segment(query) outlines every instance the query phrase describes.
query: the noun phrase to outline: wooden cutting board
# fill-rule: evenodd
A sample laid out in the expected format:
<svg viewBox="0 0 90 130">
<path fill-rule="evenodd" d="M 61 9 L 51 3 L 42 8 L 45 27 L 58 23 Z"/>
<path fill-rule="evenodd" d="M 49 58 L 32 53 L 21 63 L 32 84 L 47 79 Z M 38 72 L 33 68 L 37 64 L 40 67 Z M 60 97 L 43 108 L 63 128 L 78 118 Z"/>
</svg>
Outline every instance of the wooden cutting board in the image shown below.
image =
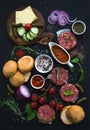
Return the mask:
<svg viewBox="0 0 90 130">
<path fill-rule="evenodd" d="M 20 36 L 16 37 L 13 35 L 13 30 L 12 23 L 15 23 L 15 11 L 19 11 L 24 9 L 25 7 L 24 8 L 20 8 L 11 13 L 9 17 L 8 16 L 7 25 L 7 31 L 10 38 L 16 45 L 31 45 L 37 43 L 37 41 L 41 38 L 43 33 L 44 33 L 45 27 L 45 21 L 43 16 L 42 15 L 37 9 L 33 8 L 32 8 L 34 12 L 38 18 L 37 20 L 32 23 L 37 25 L 38 24 L 42 25 L 43 26 L 39 27 L 39 33 L 37 37 L 35 39 L 28 42 L 23 41 L 23 40 Z"/>
</svg>

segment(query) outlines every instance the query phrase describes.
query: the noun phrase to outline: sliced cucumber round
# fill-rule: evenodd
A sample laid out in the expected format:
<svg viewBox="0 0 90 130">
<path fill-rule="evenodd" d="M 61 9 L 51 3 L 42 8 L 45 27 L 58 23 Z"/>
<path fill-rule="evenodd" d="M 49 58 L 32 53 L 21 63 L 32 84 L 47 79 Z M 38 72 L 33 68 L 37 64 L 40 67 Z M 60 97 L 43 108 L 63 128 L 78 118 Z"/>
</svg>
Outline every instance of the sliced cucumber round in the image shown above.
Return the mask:
<svg viewBox="0 0 90 130">
<path fill-rule="evenodd" d="M 24 27 L 18 27 L 17 30 L 17 34 L 18 32 L 19 36 L 23 36 L 26 31 L 25 31 Z"/>
<path fill-rule="evenodd" d="M 33 39 L 37 37 L 37 34 L 35 34 L 30 31 L 29 32 L 30 37 L 34 38 Z"/>
<path fill-rule="evenodd" d="M 29 42 L 29 40 L 26 35 L 28 34 L 24 33 L 22 37 L 25 42 Z"/>
<path fill-rule="evenodd" d="M 33 34 L 37 35 L 39 33 L 39 29 L 36 27 L 31 27 L 31 30 L 30 30 Z"/>
<path fill-rule="evenodd" d="M 31 40 L 35 39 L 31 36 L 29 32 L 26 33 L 26 38 L 30 40 Z"/>
</svg>

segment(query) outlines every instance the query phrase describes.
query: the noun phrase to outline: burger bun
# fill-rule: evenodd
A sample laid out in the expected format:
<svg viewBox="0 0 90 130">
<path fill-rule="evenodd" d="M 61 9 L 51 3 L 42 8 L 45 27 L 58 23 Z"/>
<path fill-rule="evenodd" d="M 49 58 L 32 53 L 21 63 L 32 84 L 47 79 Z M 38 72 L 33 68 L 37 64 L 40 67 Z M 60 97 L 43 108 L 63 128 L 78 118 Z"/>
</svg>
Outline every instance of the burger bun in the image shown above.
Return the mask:
<svg viewBox="0 0 90 130">
<path fill-rule="evenodd" d="M 13 60 L 10 60 L 6 62 L 3 67 L 3 75 L 8 78 L 9 77 L 13 76 L 16 72 L 17 70 L 17 62 Z"/>
</svg>

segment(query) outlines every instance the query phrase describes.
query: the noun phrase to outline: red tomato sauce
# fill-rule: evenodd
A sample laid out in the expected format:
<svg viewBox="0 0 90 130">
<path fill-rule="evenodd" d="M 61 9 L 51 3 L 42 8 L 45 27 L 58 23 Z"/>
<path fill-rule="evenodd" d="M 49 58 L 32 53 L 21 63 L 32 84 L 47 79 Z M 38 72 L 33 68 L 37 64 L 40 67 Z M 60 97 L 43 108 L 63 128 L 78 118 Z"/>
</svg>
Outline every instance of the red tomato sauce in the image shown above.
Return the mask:
<svg viewBox="0 0 90 130">
<path fill-rule="evenodd" d="M 33 86 L 38 87 L 42 86 L 43 85 L 43 81 L 40 80 L 43 80 L 42 77 L 38 76 L 35 76 L 32 80 L 32 82 Z"/>
<path fill-rule="evenodd" d="M 66 53 L 64 52 L 66 51 L 62 51 L 64 50 L 59 47 L 55 45 L 53 47 L 52 45 L 52 50 L 56 58 L 61 62 L 67 62 L 69 58 L 68 54 Z"/>
</svg>

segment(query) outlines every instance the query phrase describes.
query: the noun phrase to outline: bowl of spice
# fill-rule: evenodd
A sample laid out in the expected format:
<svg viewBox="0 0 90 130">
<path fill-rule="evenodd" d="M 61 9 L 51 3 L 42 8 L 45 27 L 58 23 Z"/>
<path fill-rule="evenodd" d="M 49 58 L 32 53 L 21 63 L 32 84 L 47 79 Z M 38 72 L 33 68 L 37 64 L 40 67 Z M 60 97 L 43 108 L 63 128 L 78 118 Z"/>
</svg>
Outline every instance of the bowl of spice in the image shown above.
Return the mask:
<svg viewBox="0 0 90 130">
<path fill-rule="evenodd" d="M 72 30 L 74 34 L 79 35 L 83 34 L 86 30 L 86 25 L 83 21 L 79 20 L 75 21 L 72 25 Z"/>
<path fill-rule="evenodd" d="M 32 76 L 30 82 L 31 86 L 36 89 L 39 89 L 43 87 L 45 83 L 44 77 L 43 76 L 39 74 L 36 74 Z"/>
<path fill-rule="evenodd" d="M 43 73 L 48 73 L 50 70 L 51 72 L 51 70 L 53 67 L 53 61 L 51 57 L 49 55 L 45 54 L 41 54 L 38 56 L 37 57 L 35 60 L 35 67 L 38 72 Z"/>
</svg>

